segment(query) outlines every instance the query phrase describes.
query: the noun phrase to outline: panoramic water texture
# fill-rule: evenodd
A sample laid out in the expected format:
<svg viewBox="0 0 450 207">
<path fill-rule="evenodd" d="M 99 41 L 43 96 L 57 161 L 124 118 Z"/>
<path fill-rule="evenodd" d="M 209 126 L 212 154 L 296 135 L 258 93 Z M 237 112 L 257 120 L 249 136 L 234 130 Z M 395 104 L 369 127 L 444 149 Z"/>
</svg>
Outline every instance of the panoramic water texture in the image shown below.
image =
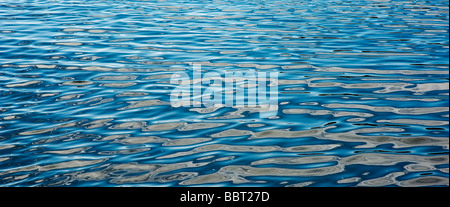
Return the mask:
<svg viewBox="0 0 450 207">
<path fill-rule="evenodd" d="M 449 186 L 449 71 L 449 25 L 448 0 L 311 0 L 183 1 L 93 0 L 89 1 L 19 0 L 2 0 L 0 7 L 0 186 L 351 186 Z M 278 100 L 278 112 L 270 117 L 261 116 L 256 107 L 214 105 L 209 107 L 173 107 L 170 103 L 170 92 L 179 85 L 170 82 L 171 75 L 176 72 L 192 74 L 195 63 L 201 65 L 202 72 L 216 72 L 222 75 L 227 71 L 277 72 Z M 256 87 L 244 80 L 236 83 L 236 89 Z"/>
</svg>

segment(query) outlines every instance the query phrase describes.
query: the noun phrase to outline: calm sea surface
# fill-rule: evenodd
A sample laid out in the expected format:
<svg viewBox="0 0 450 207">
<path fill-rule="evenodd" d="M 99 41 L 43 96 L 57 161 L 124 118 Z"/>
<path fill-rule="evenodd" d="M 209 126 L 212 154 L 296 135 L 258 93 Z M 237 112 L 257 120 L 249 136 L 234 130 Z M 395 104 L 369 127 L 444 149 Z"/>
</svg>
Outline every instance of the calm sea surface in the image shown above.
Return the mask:
<svg viewBox="0 0 450 207">
<path fill-rule="evenodd" d="M 0 186 L 401 186 L 449 186 L 449 19 L 448 0 L 321 0 L 237 1 L 225 0 L 195 1 L 163 0 L 158 1 L 114 0 L 1 0 L 0 5 Z M 170 81 L 171 75 L 181 71 L 192 76 L 195 64 L 201 65 L 202 72 L 216 72 L 221 75 L 228 71 L 276 72 L 278 91 L 277 112 L 271 116 L 263 116 L 253 107 L 215 105 L 207 107 L 173 107 L 170 101 L 171 93 L 179 84 Z M 244 81 L 237 84 L 242 88 L 257 87 Z M 222 90 L 223 94 L 237 92 Z"/>
</svg>

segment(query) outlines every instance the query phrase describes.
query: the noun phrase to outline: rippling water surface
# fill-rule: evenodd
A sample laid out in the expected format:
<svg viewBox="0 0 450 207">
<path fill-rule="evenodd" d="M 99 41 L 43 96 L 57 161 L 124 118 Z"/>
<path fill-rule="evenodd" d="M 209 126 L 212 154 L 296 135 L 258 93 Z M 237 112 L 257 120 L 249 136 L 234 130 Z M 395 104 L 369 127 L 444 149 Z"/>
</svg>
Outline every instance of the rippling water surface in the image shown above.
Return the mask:
<svg viewBox="0 0 450 207">
<path fill-rule="evenodd" d="M 194 1 L 93 0 L 89 1 L 7 0 L 0 3 L 0 186 L 448 186 L 449 170 L 449 71 L 449 13 L 447 0 L 389 0 L 235 1 L 226 0 Z M 250 107 L 229 107 L 218 105 L 207 107 L 171 107 L 169 94 L 177 85 L 170 82 L 171 75 L 176 72 L 192 73 L 193 64 L 200 64 L 204 72 L 247 71 L 278 73 L 278 110 L 276 116 L 262 117 Z"/>
</svg>

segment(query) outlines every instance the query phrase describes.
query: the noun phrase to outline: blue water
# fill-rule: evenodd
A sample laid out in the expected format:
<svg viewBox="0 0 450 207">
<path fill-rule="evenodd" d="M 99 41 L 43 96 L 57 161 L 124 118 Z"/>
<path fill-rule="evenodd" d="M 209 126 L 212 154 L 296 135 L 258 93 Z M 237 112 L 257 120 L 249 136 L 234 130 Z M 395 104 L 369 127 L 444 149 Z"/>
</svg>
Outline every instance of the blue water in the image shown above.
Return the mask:
<svg viewBox="0 0 450 207">
<path fill-rule="evenodd" d="M 350 186 L 449 186 L 449 63 L 449 13 L 447 0 L 387 0 L 237 1 L 197 1 L 165 0 L 157 1 L 119 0 L 61 1 L 39 0 L 2 0 L 0 4 L 0 186 Z M 170 103 L 170 93 L 177 85 L 170 82 L 171 75 L 176 72 L 192 73 L 194 64 L 200 64 L 204 72 L 246 71 L 278 73 L 278 107 L 276 115 L 264 117 L 253 109 L 235 106 L 189 107 L 173 107 Z"/>
</svg>

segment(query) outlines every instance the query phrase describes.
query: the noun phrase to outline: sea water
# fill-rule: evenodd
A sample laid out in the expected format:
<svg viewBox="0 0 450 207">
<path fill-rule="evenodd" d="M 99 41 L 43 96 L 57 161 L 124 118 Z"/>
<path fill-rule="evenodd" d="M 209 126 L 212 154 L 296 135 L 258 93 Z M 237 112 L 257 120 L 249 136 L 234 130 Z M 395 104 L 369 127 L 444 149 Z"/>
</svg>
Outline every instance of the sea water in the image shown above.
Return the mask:
<svg viewBox="0 0 450 207">
<path fill-rule="evenodd" d="M 149 1 L 133 0 L 62 0 L 8 0 L 0 2 L 0 186 L 343 186 L 449 186 L 449 150 L 449 13 L 447 0 L 353 0 L 315 0 L 241 1 L 219 0 L 190 1 L 174 0 Z M 251 88 L 261 88 L 262 84 L 276 87 L 276 100 L 266 116 L 261 111 L 261 103 L 237 104 L 239 100 L 251 100 Z M 183 83 L 174 80 L 174 74 L 186 74 L 187 86 L 198 83 L 199 94 L 187 87 L 187 104 L 174 104 L 171 94 Z M 227 90 L 226 72 L 248 74 L 276 74 L 276 81 L 256 82 L 244 75 L 236 76 Z M 210 87 L 217 100 L 212 104 L 192 103 Z M 195 65 L 201 66 L 202 76 L 195 78 Z M 225 97 L 231 94 L 231 104 L 225 104 Z M 209 80 L 204 74 L 215 74 Z"/>
</svg>

